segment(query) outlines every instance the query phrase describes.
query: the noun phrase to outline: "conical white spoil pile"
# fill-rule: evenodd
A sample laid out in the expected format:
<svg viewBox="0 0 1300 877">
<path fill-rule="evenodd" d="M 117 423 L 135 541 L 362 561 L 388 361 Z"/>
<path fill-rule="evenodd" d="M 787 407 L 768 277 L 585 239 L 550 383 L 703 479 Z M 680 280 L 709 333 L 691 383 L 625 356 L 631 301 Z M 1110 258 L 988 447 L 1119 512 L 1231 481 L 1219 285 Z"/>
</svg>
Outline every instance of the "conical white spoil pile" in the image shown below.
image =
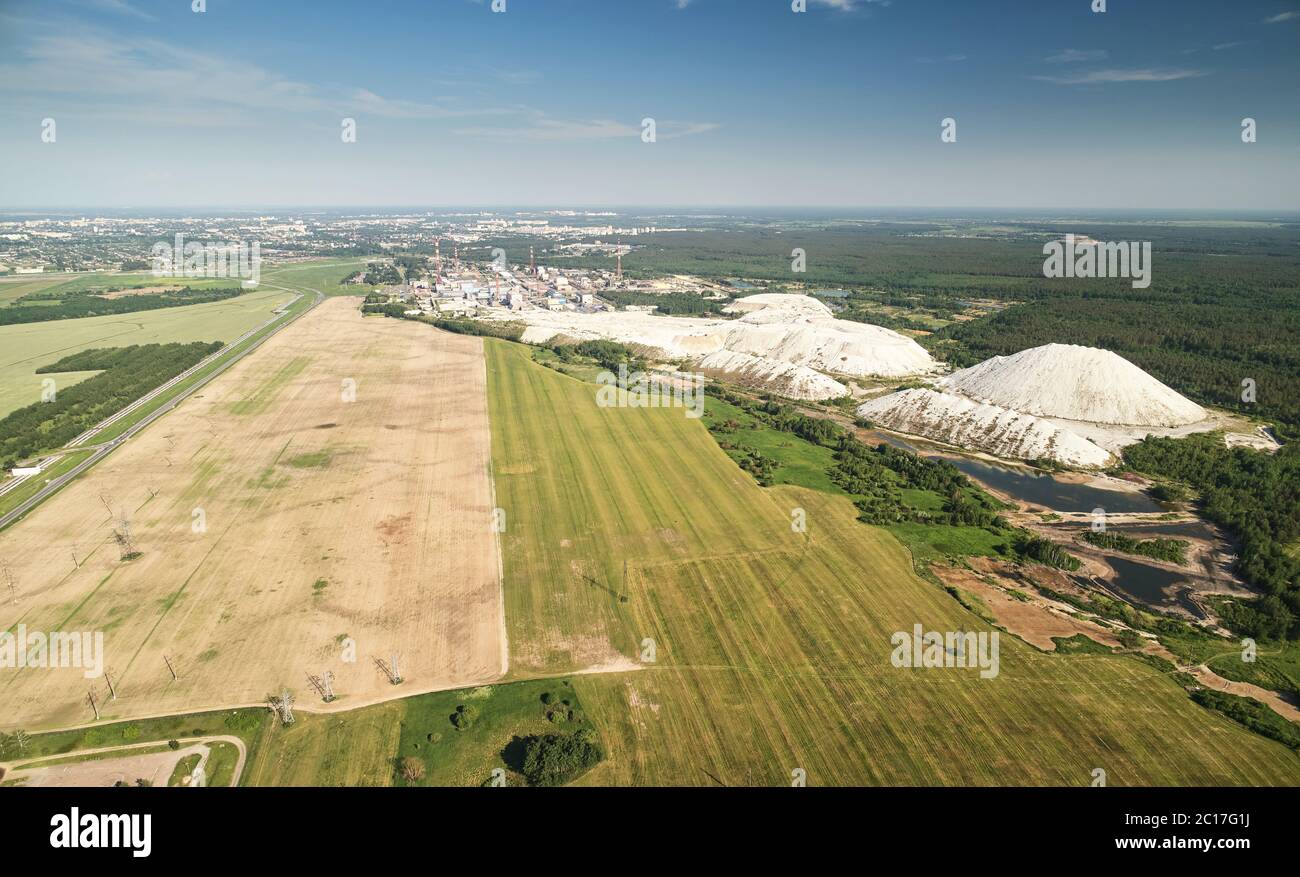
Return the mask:
<svg viewBox="0 0 1300 877">
<path fill-rule="evenodd" d="M 858 415 L 890 430 L 924 437 L 965 448 L 981 450 L 999 457 L 1027 459 L 1051 459 L 1063 464 L 1084 467 L 1104 467 L 1113 460 L 1110 453 L 1071 430 L 1034 416 L 954 395 L 926 389 L 910 389 L 867 401 L 858 408 Z"/>
<path fill-rule="evenodd" d="M 1118 355 L 1102 349 L 1074 345 L 1048 344 L 1005 357 L 995 357 L 940 380 L 943 389 L 983 402 L 1027 414 L 1101 424 L 1159 427 L 1174 427 L 1205 421 L 1208 412 Z"/>
</svg>

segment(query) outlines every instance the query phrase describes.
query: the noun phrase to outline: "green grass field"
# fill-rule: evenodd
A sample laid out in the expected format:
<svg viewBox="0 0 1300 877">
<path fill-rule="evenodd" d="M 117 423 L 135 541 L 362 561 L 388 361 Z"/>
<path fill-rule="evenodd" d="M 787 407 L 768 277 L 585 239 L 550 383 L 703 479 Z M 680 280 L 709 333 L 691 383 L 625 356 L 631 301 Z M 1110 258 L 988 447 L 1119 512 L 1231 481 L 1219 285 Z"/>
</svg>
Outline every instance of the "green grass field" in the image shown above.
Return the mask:
<svg viewBox="0 0 1300 877">
<path fill-rule="evenodd" d="M 0 326 L 0 416 L 41 399 L 43 376 L 34 373 L 37 368 L 80 350 L 99 347 L 119 347 L 138 344 L 220 340 L 229 341 L 269 319 L 273 310 L 291 299 L 292 293 L 271 289 L 260 289 L 227 301 L 138 312 L 129 314 Z M 95 371 L 53 375 L 58 387 L 66 387 L 92 376 Z"/>
<path fill-rule="evenodd" d="M 41 399 L 42 379 L 34 369 L 72 353 L 94 347 L 117 347 L 137 344 L 220 340 L 228 342 L 270 318 L 272 311 L 292 298 L 290 293 L 276 287 L 335 295 L 364 294 L 365 288 L 342 286 L 338 282 L 367 263 L 365 259 L 321 260 L 275 266 L 264 265 L 261 278 L 264 287 L 228 301 L 118 315 L 0 326 L 0 416 Z M 149 272 L 125 274 L 46 275 L 0 282 L 0 307 L 22 295 L 34 292 L 82 291 L 90 288 L 156 286 L 230 287 L 235 281 L 225 278 L 154 278 Z M 57 387 L 66 387 L 93 376 L 94 371 L 56 374 Z"/>
<path fill-rule="evenodd" d="M 371 260 L 363 258 L 316 260 L 300 263 L 293 263 L 271 267 L 263 267 L 262 280 L 267 283 L 298 289 L 309 289 L 321 292 L 328 296 L 351 295 L 363 295 L 374 287 L 350 285 L 343 285 L 339 282 L 364 267 Z"/>
<path fill-rule="evenodd" d="M 299 712 L 295 724 L 287 728 L 271 722 L 260 739 L 258 757 L 250 762 L 245 779 L 248 785 L 381 786 L 396 785 L 445 786 L 482 786 L 498 768 L 505 772 L 507 786 L 523 785 L 512 750 L 512 740 L 530 735 L 571 731 L 583 724 L 583 711 L 570 679 L 555 679 L 486 686 L 467 690 L 424 694 L 336 715 L 315 715 Z M 409 784 L 399 773 L 399 763 L 410 756 L 420 760 L 426 772 L 418 781 Z M 479 715 L 462 731 L 452 724 L 450 716 L 462 705 L 472 705 Z M 563 721 L 547 718 L 567 699 Z M 569 708 L 576 713 L 571 721 L 567 716 Z M 549 693 L 551 706 L 541 701 Z"/>
<path fill-rule="evenodd" d="M 27 294 L 45 291 L 58 284 L 69 282 L 64 275 L 25 275 L 0 279 L 0 306 L 6 306 L 14 300 Z"/>
<path fill-rule="evenodd" d="M 169 779 L 167 785 L 171 787 L 181 786 L 185 780 L 189 777 L 201 759 L 201 754 L 195 754 L 186 756 L 177 762 Z"/>
<path fill-rule="evenodd" d="M 739 408 L 715 397 L 705 396 L 705 424 L 715 428 L 728 422 L 739 425 L 734 431 L 718 431 L 715 437 L 741 448 L 753 449 L 778 463 L 778 468 L 772 473 L 772 484 L 789 484 L 807 487 L 837 495 L 845 495 L 843 490 L 831 482 L 825 472 L 833 463 L 834 452 L 830 449 L 813 444 L 788 433 L 782 433 L 767 427 Z M 728 456 L 739 456 L 733 450 Z"/>
<path fill-rule="evenodd" d="M 974 670 L 896 669 L 890 664 L 890 634 L 913 629 L 989 631 L 987 625 L 938 588 L 915 576 L 909 554 L 890 532 L 862 525 L 848 500 L 793 485 L 759 489 L 681 409 L 601 409 L 595 403 L 594 388 L 533 363 L 523 346 L 487 341 L 496 494 L 511 523 L 503 542 L 512 673 L 524 678 L 639 657 L 644 639 L 654 640 L 657 660 L 638 671 L 574 676 L 574 686 L 611 754 L 584 782 L 621 784 L 789 784 L 792 770 L 803 768 L 810 784 L 1089 784 L 1094 767 L 1106 769 L 1111 785 L 1300 783 L 1300 756 L 1194 704 L 1174 681 L 1147 665 L 1119 655 L 1047 655 L 1004 635 L 999 677 L 983 681 Z M 809 532 L 792 532 L 792 511 L 805 510 Z"/>
</svg>

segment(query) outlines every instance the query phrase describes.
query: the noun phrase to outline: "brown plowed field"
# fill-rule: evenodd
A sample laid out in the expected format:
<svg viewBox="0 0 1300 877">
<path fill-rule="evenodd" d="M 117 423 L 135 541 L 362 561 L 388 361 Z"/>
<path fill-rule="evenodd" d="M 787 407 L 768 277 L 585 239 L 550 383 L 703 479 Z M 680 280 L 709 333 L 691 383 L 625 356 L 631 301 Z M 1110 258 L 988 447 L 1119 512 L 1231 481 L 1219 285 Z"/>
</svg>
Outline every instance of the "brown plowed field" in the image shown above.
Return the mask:
<svg viewBox="0 0 1300 877">
<path fill-rule="evenodd" d="M 302 707 L 323 708 L 306 675 L 333 672 L 337 710 L 413 692 L 490 681 L 504 673 L 505 651 L 497 545 L 492 529 L 492 492 L 484 359 L 481 341 L 391 319 L 360 317 L 356 300 L 331 298 L 0 536 L 0 556 L 10 564 L 18 584 L 16 601 L 0 593 L 0 629 L 105 631 L 105 665 L 120 696 L 109 702 L 105 679 L 86 680 L 81 669 L 0 669 L 0 728 L 64 726 L 93 719 L 85 696 L 93 686 L 105 720 L 260 702 L 287 686 Z M 121 512 L 127 516 L 140 557 L 124 563 L 112 531 Z M 403 685 L 393 687 L 373 661 L 399 652 Z M 355 641 L 355 662 L 345 661 L 346 637 Z M 169 657 L 181 678 L 173 682 L 163 658 Z M 346 382 L 355 382 L 355 401 L 345 401 Z"/>
</svg>

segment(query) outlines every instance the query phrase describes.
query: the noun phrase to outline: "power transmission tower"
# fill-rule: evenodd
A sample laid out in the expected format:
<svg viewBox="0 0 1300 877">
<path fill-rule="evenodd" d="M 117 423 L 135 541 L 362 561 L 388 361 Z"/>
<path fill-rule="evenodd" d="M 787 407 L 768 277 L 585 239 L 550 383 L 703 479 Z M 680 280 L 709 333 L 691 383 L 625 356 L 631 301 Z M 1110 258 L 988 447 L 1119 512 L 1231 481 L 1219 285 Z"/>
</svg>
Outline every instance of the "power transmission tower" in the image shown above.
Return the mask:
<svg viewBox="0 0 1300 877">
<path fill-rule="evenodd" d="M 286 687 L 279 697 L 271 696 L 270 701 L 271 709 L 278 715 L 283 725 L 290 725 L 294 723 L 294 718 L 292 710 L 293 701 L 293 697 L 290 691 Z"/>
<path fill-rule="evenodd" d="M 117 526 L 114 531 L 114 538 L 119 547 L 121 561 L 127 561 L 137 558 L 140 554 L 135 545 L 128 518 L 123 510 L 121 515 L 116 522 Z"/>
<path fill-rule="evenodd" d="M 12 601 L 16 603 L 16 580 L 11 568 L 7 561 L 0 564 L 0 574 L 2 574 L 6 584 Z"/>
<path fill-rule="evenodd" d="M 164 660 L 169 671 L 171 675 L 173 681 L 177 681 L 178 677 L 175 670 L 168 657 L 164 655 Z"/>
<path fill-rule="evenodd" d="M 94 713 L 96 722 L 101 718 L 93 689 L 88 692 L 87 699 Z"/>
<path fill-rule="evenodd" d="M 398 653 L 394 652 L 391 657 L 391 665 L 380 658 L 374 658 L 375 665 L 386 675 L 391 685 L 399 685 L 402 681 L 398 664 Z"/>
<path fill-rule="evenodd" d="M 315 689 L 325 703 L 332 702 L 335 698 L 332 688 L 332 684 L 334 677 L 331 671 L 327 670 L 319 676 L 308 674 L 308 680 L 310 685 Z"/>
<path fill-rule="evenodd" d="M 110 695 L 110 699 L 115 700 L 117 699 L 116 691 L 111 679 L 110 670 L 105 670 L 104 675 Z"/>
</svg>

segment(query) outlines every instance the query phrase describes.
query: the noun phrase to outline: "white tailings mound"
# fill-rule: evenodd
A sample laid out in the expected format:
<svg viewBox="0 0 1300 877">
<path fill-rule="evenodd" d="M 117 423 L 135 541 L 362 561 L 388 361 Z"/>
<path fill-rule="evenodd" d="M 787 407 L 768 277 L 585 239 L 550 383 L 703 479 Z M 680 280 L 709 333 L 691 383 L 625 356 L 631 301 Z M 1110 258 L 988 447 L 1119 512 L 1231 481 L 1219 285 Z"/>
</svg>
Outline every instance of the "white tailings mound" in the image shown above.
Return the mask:
<svg viewBox="0 0 1300 877">
<path fill-rule="evenodd" d="M 1001 457 L 1027 459 L 1051 459 L 1064 464 L 1085 467 L 1103 467 L 1113 461 L 1110 453 L 1069 429 L 1034 416 L 950 394 L 926 389 L 911 389 L 870 400 L 858 408 L 858 415 L 886 428 L 966 448 L 975 448 Z"/>
<path fill-rule="evenodd" d="M 1021 413 L 1090 423 L 1158 427 L 1173 427 L 1196 423 L 1209 417 L 1206 411 L 1118 355 L 1102 349 L 1072 345 L 1048 344 L 1005 357 L 995 357 L 938 381 L 945 390 Z"/>
<path fill-rule="evenodd" d="M 809 296 L 777 293 L 754 295 L 740 299 L 727 308 L 727 312 L 743 314 L 739 319 L 728 324 L 727 349 L 802 365 L 815 369 L 854 376 L 897 377 L 925 374 L 935 371 L 938 365 L 918 343 L 895 331 L 864 323 L 836 319 L 825 304 Z"/>
<path fill-rule="evenodd" d="M 523 341 L 542 344 L 560 335 L 580 339 L 604 339 L 656 349 L 666 357 L 697 362 L 714 356 L 712 370 L 729 371 L 723 365 L 737 365 L 739 374 L 754 377 L 771 374 L 774 391 L 796 398 L 821 399 L 847 395 L 847 388 L 839 381 L 812 377 L 817 372 L 830 372 L 857 377 L 900 377 L 927 374 L 936 370 L 936 363 L 923 348 L 907 337 L 882 327 L 836 319 L 825 305 L 808 295 L 760 294 L 738 300 L 727 310 L 743 315 L 734 320 L 670 317 L 634 312 L 588 314 L 537 309 L 486 312 L 486 318 L 527 323 Z M 744 357 L 715 356 L 724 352 Z"/>
<path fill-rule="evenodd" d="M 722 374 L 743 385 L 763 388 L 788 398 L 799 399 L 818 399 L 839 398 L 850 394 L 849 387 L 810 368 L 753 356 L 735 351 L 721 350 L 695 362 L 695 366 L 704 372 Z"/>
</svg>

